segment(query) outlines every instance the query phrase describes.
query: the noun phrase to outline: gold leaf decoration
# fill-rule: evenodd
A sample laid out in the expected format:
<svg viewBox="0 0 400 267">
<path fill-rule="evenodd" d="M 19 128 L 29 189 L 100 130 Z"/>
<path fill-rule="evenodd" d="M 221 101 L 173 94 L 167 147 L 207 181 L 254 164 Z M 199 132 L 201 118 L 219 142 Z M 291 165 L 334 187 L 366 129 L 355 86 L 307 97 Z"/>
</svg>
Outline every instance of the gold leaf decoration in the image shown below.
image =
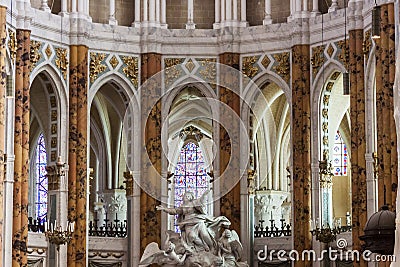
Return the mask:
<svg viewBox="0 0 400 267">
<path fill-rule="evenodd" d="M 30 49 L 30 57 L 31 67 L 31 71 L 35 68 L 38 61 L 40 60 L 41 56 L 40 51 L 39 51 L 41 47 L 42 43 L 38 41 L 34 40 L 31 40 Z"/>
<path fill-rule="evenodd" d="M 337 46 L 340 48 L 340 52 L 338 56 L 338 60 L 343 63 L 344 66 L 347 70 L 348 68 L 349 61 L 348 58 L 348 53 L 349 47 L 348 42 L 345 42 L 345 40 L 342 40 L 337 42 Z"/>
<path fill-rule="evenodd" d="M 175 80 L 181 76 L 182 72 L 182 70 L 176 66 L 182 64 L 184 60 L 183 58 L 166 58 L 164 59 L 165 71 L 165 81 L 166 85 L 172 84 L 174 80 Z"/>
<path fill-rule="evenodd" d="M 363 52 L 366 58 L 366 62 L 368 62 L 370 52 L 372 47 L 371 30 L 369 30 L 365 32 L 363 43 Z"/>
<path fill-rule="evenodd" d="M 287 82 L 289 82 L 290 76 L 290 53 L 289 52 L 285 52 L 281 53 L 272 55 L 277 63 L 278 64 L 274 65 L 272 69 L 284 80 Z"/>
<path fill-rule="evenodd" d="M 10 53 L 10 54 L 12 61 L 15 61 L 16 55 L 17 46 L 16 37 L 16 33 L 10 29 L 8 29 L 9 37 L 8 46 Z"/>
<path fill-rule="evenodd" d="M 263 68 L 267 69 L 269 65 L 271 62 L 271 61 L 267 55 L 265 55 L 262 61 L 261 60 L 261 64 L 265 67 Z"/>
<path fill-rule="evenodd" d="M 111 59 L 109 61 L 110 65 L 115 69 L 116 67 L 119 63 L 119 61 L 115 55 L 113 55 Z"/>
<path fill-rule="evenodd" d="M 333 73 L 330 78 L 332 80 L 337 80 L 337 79 L 341 73 L 341 72 L 336 71 L 336 72 Z"/>
<path fill-rule="evenodd" d="M 214 83 L 216 80 L 217 71 L 216 70 L 216 60 L 214 59 L 202 59 L 201 58 L 200 63 L 203 68 L 203 69 L 199 71 L 200 75 L 205 79 L 210 81 Z"/>
<path fill-rule="evenodd" d="M 90 55 L 90 63 L 89 68 L 90 72 L 89 76 L 90 78 L 90 82 L 93 83 L 97 78 L 99 74 L 105 71 L 106 67 L 102 62 L 105 58 L 106 55 L 103 53 L 97 53 L 91 52 Z"/>
<path fill-rule="evenodd" d="M 66 79 L 67 77 L 68 63 L 69 65 L 67 54 L 67 49 L 59 47 L 57 47 L 56 50 L 56 58 L 55 62 L 56 66 L 60 69 L 63 75 L 63 78 Z"/>
<path fill-rule="evenodd" d="M 188 73 L 191 73 L 195 67 L 195 65 L 192 60 L 193 59 L 189 59 L 185 65 L 186 69 L 190 72 Z"/>
<path fill-rule="evenodd" d="M 258 66 L 255 66 L 256 61 L 257 63 L 258 58 L 255 56 L 250 56 L 248 57 L 243 57 L 242 66 L 242 73 L 243 73 L 250 78 L 252 78 L 257 74 L 259 70 Z"/>
<path fill-rule="evenodd" d="M 51 45 L 49 44 L 48 44 L 45 50 L 46 55 L 48 59 L 51 57 L 52 53 Z"/>
<path fill-rule="evenodd" d="M 329 44 L 328 46 L 327 53 L 329 56 L 330 57 L 332 57 L 333 53 L 334 53 L 334 49 L 332 45 L 333 44 Z"/>
<path fill-rule="evenodd" d="M 131 80 L 135 87 L 139 86 L 138 85 L 138 75 L 139 71 L 138 66 L 138 59 L 137 57 L 129 56 L 123 56 L 122 59 L 126 66 L 122 69 L 125 75 Z"/>
<path fill-rule="evenodd" d="M 313 75 L 314 76 L 317 74 L 324 63 L 325 59 L 323 53 L 325 46 L 320 45 L 322 46 L 317 46 L 312 48 L 311 65 L 312 65 Z"/>
</svg>

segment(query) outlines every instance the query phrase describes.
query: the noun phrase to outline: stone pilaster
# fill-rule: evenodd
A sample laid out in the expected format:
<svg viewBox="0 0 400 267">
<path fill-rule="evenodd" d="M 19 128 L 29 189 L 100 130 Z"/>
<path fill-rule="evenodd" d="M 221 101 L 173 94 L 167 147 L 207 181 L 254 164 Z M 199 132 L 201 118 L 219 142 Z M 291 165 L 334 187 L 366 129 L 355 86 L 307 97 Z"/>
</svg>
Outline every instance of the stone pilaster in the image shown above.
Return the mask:
<svg viewBox="0 0 400 267">
<path fill-rule="evenodd" d="M 359 237 L 364 234 L 363 230 L 367 221 L 367 197 L 366 168 L 365 155 L 366 151 L 365 108 L 364 66 L 363 47 L 363 29 L 349 30 L 349 64 L 348 68 L 350 75 L 350 103 L 351 137 L 351 169 L 352 191 L 352 225 L 353 249 L 361 251 L 361 243 Z M 366 266 L 364 261 L 354 263 L 355 266 Z"/>
<path fill-rule="evenodd" d="M 220 114 L 220 120 L 224 125 L 220 127 L 220 189 L 224 191 L 228 188 L 232 188 L 226 195 L 222 196 L 220 206 L 220 214 L 226 216 L 231 222 L 231 228 L 240 234 L 240 183 L 232 184 L 236 181 L 239 181 L 240 173 L 240 152 L 239 148 L 240 140 L 240 121 L 233 117 L 233 113 L 228 113 L 226 109 L 222 107 Z M 219 60 L 221 64 L 233 67 L 236 71 L 230 70 L 226 66 L 220 74 L 220 84 L 224 86 L 219 88 L 219 100 L 228 106 L 240 118 L 240 99 L 238 87 L 240 82 L 238 73 L 240 54 L 236 53 L 224 53 L 219 56 Z"/>
<path fill-rule="evenodd" d="M 16 56 L 15 81 L 15 131 L 14 148 L 15 158 L 14 181 L 13 206 L 13 237 L 12 244 L 13 248 L 12 263 L 13 266 L 27 266 L 27 250 L 28 228 L 28 179 L 29 157 L 29 130 L 30 120 L 29 116 L 30 110 L 29 89 L 30 62 L 29 58 L 30 50 L 30 31 L 27 30 L 17 29 L 16 34 L 17 47 Z"/>
<path fill-rule="evenodd" d="M 293 169 L 293 214 L 293 232 L 294 246 L 299 252 L 306 250 L 311 249 L 312 240 L 310 230 L 311 208 L 311 119 L 310 96 L 310 49 L 309 45 L 296 45 L 292 47 L 292 117 Z M 311 262 L 296 261 L 294 266 L 311 266 Z"/>
<path fill-rule="evenodd" d="M 381 5 L 381 38 L 376 40 L 376 104 L 377 126 L 377 135 L 378 173 L 378 208 L 387 203 L 390 209 L 394 210 L 396 206 L 396 197 L 398 184 L 397 177 L 398 168 L 397 155 L 397 141 L 394 118 L 394 108 L 393 89 L 395 74 L 395 32 L 394 9 L 394 3 Z M 384 187 L 386 187 L 386 203 L 384 203 Z"/>
<path fill-rule="evenodd" d="M 4 168 L 5 160 L 4 156 L 5 154 L 5 126 L 6 122 L 5 117 L 5 103 L 6 81 L 6 38 L 7 34 L 6 29 L 6 15 L 7 7 L 0 6 L 0 38 L 1 42 L 0 47 L 0 69 L 1 73 L 0 78 L 0 251 L 4 251 L 3 244 L 4 237 L 3 232 L 3 221 L 4 217 L 3 202 L 4 188 L 5 172 Z M 3 263 L 3 252 L 0 255 L 0 262 Z"/>
<path fill-rule="evenodd" d="M 156 206 L 161 204 L 159 200 L 154 198 L 154 196 L 161 197 L 161 160 L 162 156 L 161 141 L 161 101 L 158 100 L 161 95 L 161 88 L 160 79 L 152 77 L 161 71 L 161 54 L 149 53 L 141 55 L 141 81 L 144 86 L 141 90 L 141 108 L 142 116 L 141 120 L 142 138 L 142 160 L 141 164 L 142 168 L 141 173 L 140 184 L 142 188 L 140 196 L 140 241 L 141 255 L 148 244 L 152 242 L 161 243 L 161 212 L 156 210 Z M 148 195 L 150 191 L 152 196 Z M 145 190 L 142 189 L 145 185 Z"/>
<path fill-rule="evenodd" d="M 75 221 L 75 230 L 71 241 L 68 246 L 68 267 L 75 267 L 86 266 L 87 249 L 86 245 L 87 241 L 86 232 L 86 211 L 88 170 L 87 163 L 87 124 L 88 116 L 87 111 L 88 51 L 88 47 L 81 45 L 70 45 L 70 64 L 69 103 L 69 147 L 68 162 L 69 166 L 68 179 L 68 221 Z"/>
</svg>

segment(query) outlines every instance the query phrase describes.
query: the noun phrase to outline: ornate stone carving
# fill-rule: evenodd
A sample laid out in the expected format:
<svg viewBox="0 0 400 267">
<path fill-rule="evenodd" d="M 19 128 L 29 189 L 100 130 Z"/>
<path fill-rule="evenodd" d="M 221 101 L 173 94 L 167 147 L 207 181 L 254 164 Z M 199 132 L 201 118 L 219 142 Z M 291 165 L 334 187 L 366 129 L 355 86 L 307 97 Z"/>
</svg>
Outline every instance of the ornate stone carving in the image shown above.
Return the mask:
<svg viewBox="0 0 400 267">
<path fill-rule="evenodd" d="M 328 82 L 326 86 L 326 90 L 329 92 L 331 92 L 334 84 L 334 82 Z"/>
<path fill-rule="evenodd" d="M 334 49 L 332 45 L 333 44 L 329 44 L 327 50 L 327 55 L 328 53 L 329 57 L 333 57 L 332 56 L 334 52 Z"/>
<path fill-rule="evenodd" d="M 338 57 L 338 60 L 343 64 L 346 69 L 348 69 L 349 61 L 349 45 L 347 40 L 345 43 L 345 40 L 341 40 L 337 42 L 337 46 L 339 47 L 340 51 L 340 52 L 337 57 Z"/>
<path fill-rule="evenodd" d="M 93 83 L 97 79 L 99 74 L 105 71 L 107 67 L 102 62 L 105 58 L 106 55 L 103 53 L 97 53 L 91 52 L 90 55 L 90 63 L 89 68 L 90 72 L 89 76 L 90 78 L 90 82 Z"/>
<path fill-rule="evenodd" d="M 269 65 L 271 62 L 271 61 L 267 55 L 265 55 L 261 62 L 261 64 L 265 67 L 263 68 L 267 69 Z"/>
<path fill-rule="evenodd" d="M 214 85 L 216 81 L 217 70 L 216 69 L 216 59 L 212 58 L 208 58 L 210 59 L 203 59 L 199 60 L 202 67 L 203 67 L 199 72 L 203 79 L 210 81 Z"/>
<path fill-rule="evenodd" d="M 64 80 L 66 80 L 67 76 L 68 66 L 69 62 L 68 61 L 67 49 L 59 47 L 58 47 L 54 50 L 56 50 L 56 57 L 55 62 L 56 66 L 60 69 L 63 75 Z"/>
<path fill-rule="evenodd" d="M 341 72 L 336 71 L 331 75 L 330 79 L 333 80 L 338 80 L 336 79 L 340 76 Z"/>
<path fill-rule="evenodd" d="M 288 52 L 282 52 L 284 53 L 274 54 L 273 56 L 276 62 L 272 68 L 281 78 L 287 82 L 289 82 L 290 76 L 290 53 Z"/>
<path fill-rule="evenodd" d="M 15 61 L 16 55 L 17 46 L 16 39 L 16 33 L 10 29 L 8 29 L 9 37 L 8 46 L 10 54 L 12 61 Z"/>
<path fill-rule="evenodd" d="M 320 69 L 323 65 L 325 60 L 324 53 L 325 46 L 320 45 L 320 46 L 313 47 L 312 50 L 311 62 L 313 73 L 312 71 L 314 78 L 317 73 L 318 73 Z"/>
<path fill-rule="evenodd" d="M 368 61 L 369 55 L 372 47 L 371 30 L 369 30 L 364 33 L 363 48 L 363 52 L 366 57 L 366 62 Z"/>
<path fill-rule="evenodd" d="M 182 70 L 176 66 L 182 64 L 184 60 L 183 58 L 166 58 L 164 59 L 165 71 L 165 81 L 166 85 L 169 85 L 173 83 L 173 81 L 180 77 L 182 74 Z"/>
<path fill-rule="evenodd" d="M 139 71 L 138 66 L 138 58 L 133 56 L 123 56 L 122 59 L 123 61 L 126 65 L 122 70 L 125 75 L 128 77 L 136 88 L 138 85 L 138 75 Z"/>
<path fill-rule="evenodd" d="M 50 44 L 47 44 L 47 46 L 45 50 L 45 53 L 48 59 L 50 59 L 51 55 L 52 55 L 52 51 L 51 46 Z"/>
<path fill-rule="evenodd" d="M 195 65 L 192 60 L 193 59 L 189 59 L 185 65 L 186 69 L 190 72 L 188 73 L 191 73 L 195 67 Z"/>
<path fill-rule="evenodd" d="M 110 65 L 115 69 L 116 67 L 119 63 L 119 61 L 115 55 L 113 55 L 111 59 L 109 61 Z"/>
<path fill-rule="evenodd" d="M 242 64 L 242 73 L 243 73 L 250 78 L 253 78 L 258 73 L 259 69 L 260 68 L 256 65 L 254 64 L 257 62 L 258 58 L 255 56 L 250 56 L 248 57 L 243 57 Z"/>
<path fill-rule="evenodd" d="M 133 184 L 134 180 L 133 179 L 133 174 L 132 176 L 131 172 L 124 172 L 123 176 L 125 179 L 124 184 L 125 182 L 126 195 L 128 196 L 132 196 L 133 194 Z"/>
<path fill-rule="evenodd" d="M 31 67 L 31 71 L 35 68 L 38 61 L 40 60 L 41 56 L 40 49 L 42 45 L 41 41 L 31 40 L 30 49 L 30 57 Z"/>
<path fill-rule="evenodd" d="M 214 266 L 227 267 L 231 266 L 248 267 L 248 263 L 240 262 L 241 255 L 243 249 L 236 231 L 228 229 L 231 223 L 225 216 L 212 217 L 206 214 L 205 210 L 206 198 L 209 191 L 206 191 L 200 198 L 195 199 L 193 192 L 186 192 L 181 207 L 173 208 L 168 208 L 161 206 L 157 206 L 157 210 L 161 210 L 171 215 L 178 214 L 178 224 L 182 234 L 171 231 L 167 231 L 167 239 L 164 250 L 160 250 L 157 243 L 153 242 L 147 245 L 140 261 L 139 266 L 147 266 L 154 263 L 163 264 L 170 264 L 167 266 L 196 266 L 209 267 Z"/>
</svg>

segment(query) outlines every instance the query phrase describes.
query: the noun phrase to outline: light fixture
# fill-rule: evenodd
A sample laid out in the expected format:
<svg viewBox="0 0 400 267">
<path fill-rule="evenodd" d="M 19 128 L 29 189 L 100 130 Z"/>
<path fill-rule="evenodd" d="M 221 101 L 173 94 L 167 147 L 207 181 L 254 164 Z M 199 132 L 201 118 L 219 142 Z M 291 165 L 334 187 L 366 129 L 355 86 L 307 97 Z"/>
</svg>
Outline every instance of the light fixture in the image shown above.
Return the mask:
<svg viewBox="0 0 400 267">
<path fill-rule="evenodd" d="M 64 230 L 61 225 L 57 225 L 57 221 L 55 219 L 54 223 L 50 223 L 50 225 L 47 221 L 45 224 L 45 235 L 49 242 L 55 245 L 56 245 L 57 250 L 59 250 L 59 246 L 68 243 L 72 239 L 72 235 L 74 231 L 75 222 L 68 222 L 66 227 Z"/>
<path fill-rule="evenodd" d="M 374 39 L 379 39 L 380 37 L 380 21 L 381 7 L 377 5 L 376 6 L 376 1 L 373 9 L 372 10 L 372 19 L 371 38 Z"/>
</svg>

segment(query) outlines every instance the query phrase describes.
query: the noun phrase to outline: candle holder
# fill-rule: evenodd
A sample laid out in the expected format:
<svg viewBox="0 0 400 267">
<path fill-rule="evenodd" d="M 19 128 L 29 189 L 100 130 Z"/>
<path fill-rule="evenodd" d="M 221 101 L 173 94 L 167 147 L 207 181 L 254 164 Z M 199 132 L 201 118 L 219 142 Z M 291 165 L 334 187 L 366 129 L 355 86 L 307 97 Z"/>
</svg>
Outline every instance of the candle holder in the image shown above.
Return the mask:
<svg viewBox="0 0 400 267">
<path fill-rule="evenodd" d="M 75 223 L 74 222 L 70 223 L 70 222 L 67 223 L 67 227 L 63 230 L 61 225 L 57 225 L 57 224 L 56 220 L 54 223 L 55 224 L 46 222 L 45 225 L 45 235 L 49 242 L 55 245 L 56 245 L 57 250 L 59 251 L 60 244 L 61 245 L 63 245 L 67 243 L 72 239 L 72 235 L 74 231 L 74 227 Z"/>
</svg>

